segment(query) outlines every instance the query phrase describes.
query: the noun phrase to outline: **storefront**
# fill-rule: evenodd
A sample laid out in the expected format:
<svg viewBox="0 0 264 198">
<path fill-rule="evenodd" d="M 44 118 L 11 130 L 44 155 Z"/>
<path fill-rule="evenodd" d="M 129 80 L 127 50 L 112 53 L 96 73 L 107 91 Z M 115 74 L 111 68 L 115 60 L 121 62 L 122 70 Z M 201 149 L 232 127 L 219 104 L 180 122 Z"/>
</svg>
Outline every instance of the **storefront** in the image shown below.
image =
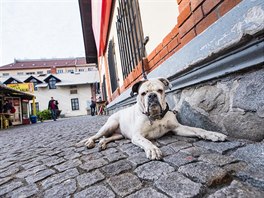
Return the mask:
<svg viewBox="0 0 264 198">
<path fill-rule="evenodd" d="M 29 101 L 33 99 L 35 96 L 31 94 L 20 91 L 7 87 L 3 85 L 0 85 L 0 104 L 1 130 L 4 126 L 3 121 L 6 116 L 8 116 L 12 123 L 12 125 L 26 124 L 30 124 L 29 119 L 30 114 L 29 107 Z M 8 100 L 9 103 L 11 103 L 15 110 L 13 113 L 8 113 L 11 115 L 7 115 L 7 114 L 3 112 L 3 107 L 5 103 Z"/>
</svg>

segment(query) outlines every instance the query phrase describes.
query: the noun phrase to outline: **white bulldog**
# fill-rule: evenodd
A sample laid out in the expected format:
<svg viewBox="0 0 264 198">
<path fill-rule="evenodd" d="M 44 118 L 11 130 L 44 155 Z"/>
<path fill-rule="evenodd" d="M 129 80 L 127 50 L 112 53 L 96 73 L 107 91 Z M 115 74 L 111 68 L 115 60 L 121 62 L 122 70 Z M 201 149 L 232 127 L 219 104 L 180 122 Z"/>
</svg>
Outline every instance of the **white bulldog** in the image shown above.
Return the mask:
<svg viewBox="0 0 264 198">
<path fill-rule="evenodd" d="M 104 138 L 99 141 L 99 145 L 102 149 L 106 149 L 106 144 L 112 141 L 121 139 L 125 137 L 131 139 L 132 143 L 140 147 L 145 151 L 147 158 L 154 160 L 158 160 L 162 158 L 162 151 L 149 140 L 158 138 L 171 131 L 176 135 L 191 137 L 197 137 L 214 141 L 223 141 L 226 139 L 226 135 L 217 132 L 207 131 L 203 129 L 186 126 L 182 125 L 178 122 L 174 113 L 170 111 L 165 99 L 165 89 L 171 85 L 168 80 L 164 78 L 159 78 L 157 79 L 151 79 L 138 82 L 132 88 L 132 94 L 137 93 L 137 103 L 129 108 L 123 109 L 111 115 L 107 121 L 99 131 L 92 137 L 83 140 L 80 142 L 85 144 L 88 148 L 93 148 L 95 145 L 95 141 L 102 137 Z"/>
</svg>

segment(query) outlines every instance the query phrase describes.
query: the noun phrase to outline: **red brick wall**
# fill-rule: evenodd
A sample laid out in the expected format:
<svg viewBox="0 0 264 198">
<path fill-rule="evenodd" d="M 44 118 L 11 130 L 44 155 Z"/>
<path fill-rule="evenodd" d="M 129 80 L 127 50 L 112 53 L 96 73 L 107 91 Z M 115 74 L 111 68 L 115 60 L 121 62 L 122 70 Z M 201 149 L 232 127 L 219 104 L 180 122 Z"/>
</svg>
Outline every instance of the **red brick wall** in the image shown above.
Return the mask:
<svg viewBox="0 0 264 198">
<path fill-rule="evenodd" d="M 147 60 L 145 64 L 145 70 L 150 73 L 153 70 L 166 60 L 190 41 L 195 37 L 201 33 L 235 6 L 242 0 L 177 0 L 179 11 L 178 22 L 168 35 L 166 35 L 162 42 L 148 55 Z M 121 92 L 132 85 L 136 81 L 138 81 L 141 77 L 141 68 L 140 63 L 131 74 L 125 80 L 123 85 L 120 90 Z M 115 97 L 119 96 L 116 93 Z"/>
<path fill-rule="evenodd" d="M 169 57 L 185 45 L 196 36 L 201 33 L 213 23 L 238 4 L 242 0 L 177 0 L 179 7 L 179 11 L 178 22 L 175 26 L 173 30 L 164 38 L 162 42 L 148 57 L 148 71 L 150 71 L 157 67 Z M 167 55 L 164 55 L 164 50 L 167 51 Z"/>
</svg>

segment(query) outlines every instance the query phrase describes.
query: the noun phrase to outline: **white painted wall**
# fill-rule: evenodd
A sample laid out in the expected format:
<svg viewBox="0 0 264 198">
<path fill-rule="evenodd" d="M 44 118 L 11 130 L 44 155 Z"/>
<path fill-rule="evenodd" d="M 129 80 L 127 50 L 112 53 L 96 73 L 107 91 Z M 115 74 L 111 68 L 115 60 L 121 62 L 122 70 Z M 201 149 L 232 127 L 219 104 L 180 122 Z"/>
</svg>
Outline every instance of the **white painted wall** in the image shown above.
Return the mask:
<svg viewBox="0 0 264 198">
<path fill-rule="evenodd" d="M 87 108 L 87 102 L 90 102 L 91 96 L 91 86 L 90 84 L 88 85 L 77 85 L 77 94 L 70 94 L 70 90 L 69 86 L 59 86 L 58 85 L 56 89 L 49 89 L 48 87 L 44 88 L 38 88 L 38 91 L 35 91 L 34 94 L 36 96 L 36 100 L 39 104 L 39 108 L 41 111 L 47 109 L 48 107 L 48 103 L 51 97 L 54 97 L 55 100 L 58 100 L 59 104 L 59 109 L 62 110 L 61 114 L 64 114 L 66 117 L 83 115 L 87 115 L 86 106 Z M 79 110 L 76 110 L 72 111 L 71 104 L 71 99 L 73 99 L 74 98 L 78 98 L 79 100 Z"/>
<path fill-rule="evenodd" d="M 19 72 L 20 73 L 24 73 L 23 74 L 19 76 L 27 76 L 29 77 L 31 75 L 26 75 L 27 72 L 35 72 L 34 76 L 35 75 L 41 74 L 37 72 L 42 72 L 42 74 L 46 74 L 52 69 L 50 68 L 38 68 L 36 69 L 18 69 L 14 70 L 0 71 L 0 81 L 2 77 L 3 78 L 6 78 L 12 76 L 17 76 Z M 56 67 L 56 70 L 58 74 L 58 70 L 63 70 L 63 73 L 67 73 L 69 69 L 70 70 L 73 70 L 75 72 L 80 72 L 79 69 L 82 69 L 85 70 L 81 72 L 87 72 L 92 70 L 96 70 L 95 64 L 86 64 L 84 65 L 80 65 L 68 67 Z M 10 75 L 3 77 L 3 73 L 7 73 Z"/>
<path fill-rule="evenodd" d="M 139 4 L 140 10 L 143 29 L 144 37 L 149 36 L 149 41 L 146 46 L 146 48 L 147 54 L 151 53 L 162 41 L 165 36 L 171 31 L 177 22 L 177 18 L 179 14 L 178 11 L 178 7 L 177 0 L 139 0 Z"/>
</svg>

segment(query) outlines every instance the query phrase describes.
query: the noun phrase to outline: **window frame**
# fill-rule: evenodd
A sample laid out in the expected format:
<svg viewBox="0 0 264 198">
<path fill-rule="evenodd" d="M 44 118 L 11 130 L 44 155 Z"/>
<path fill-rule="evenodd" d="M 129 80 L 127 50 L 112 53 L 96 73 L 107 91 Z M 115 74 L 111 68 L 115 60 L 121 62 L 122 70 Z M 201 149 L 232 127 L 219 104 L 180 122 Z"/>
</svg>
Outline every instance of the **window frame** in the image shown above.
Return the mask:
<svg viewBox="0 0 264 198">
<path fill-rule="evenodd" d="M 26 72 L 26 75 L 35 75 L 35 72 Z"/>
<path fill-rule="evenodd" d="M 62 69 L 58 69 L 57 72 L 59 74 L 64 73 L 64 70 Z"/>
<path fill-rule="evenodd" d="M 117 9 L 118 13 L 117 16 L 116 27 L 119 46 L 121 64 L 123 75 L 124 80 L 140 62 L 144 58 L 146 54 L 144 43 L 144 37 L 141 18 L 138 0 L 130 0 L 122 1 L 124 0 L 119 0 L 119 6 Z"/>
<path fill-rule="evenodd" d="M 118 79 L 117 64 L 116 57 L 115 46 L 114 39 L 112 39 L 109 41 L 108 48 L 108 59 L 109 73 L 111 80 L 111 90 L 113 94 L 119 86 L 118 81 Z"/>
<path fill-rule="evenodd" d="M 78 90 L 76 89 L 71 89 L 70 92 L 71 95 L 76 94 L 78 94 Z"/>
<path fill-rule="evenodd" d="M 34 87 L 34 91 L 37 91 L 39 89 L 35 86 L 39 83 L 38 82 L 35 78 L 33 78 L 28 82 L 33 83 Z"/>
<path fill-rule="evenodd" d="M 71 105 L 72 111 L 75 111 L 80 110 L 79 99 L 77 98 L 72 98 L 71 101 Z"/>
<path fill-rule="evenodd" d="M 48 80 L 49 89 L 56 89 L 56 85 L 57 81 L 56 78 L 52 77 Z"/>
<path fill-rule="evenodd" d="M 17 75 L 20 76 L 24 75 L 24 72 L 17 72 Z"/>
</svg>

